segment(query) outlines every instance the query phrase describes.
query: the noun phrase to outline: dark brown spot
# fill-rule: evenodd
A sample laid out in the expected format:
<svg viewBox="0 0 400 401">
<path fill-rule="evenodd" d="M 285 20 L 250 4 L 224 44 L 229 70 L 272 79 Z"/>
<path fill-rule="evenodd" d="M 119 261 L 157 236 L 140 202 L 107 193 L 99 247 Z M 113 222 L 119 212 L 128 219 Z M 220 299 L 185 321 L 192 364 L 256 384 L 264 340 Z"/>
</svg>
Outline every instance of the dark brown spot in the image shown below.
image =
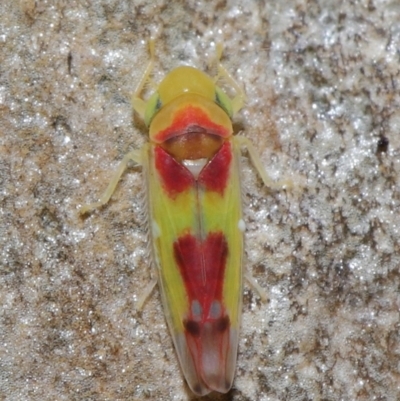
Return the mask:
<svg viewBox="0 0 400 401">
<path fill-rule="evenodd" d="M 380 137 L 377 143 L 377 152 L 379 153 L 383 152 L 387 152 L 389 144 L 389 140 L 387 137 L 381 136 L 383 137 Z"/>
<path fill-rule="evenodd" d="M 222 332 L 226 330 L 229 326 L 230 325 L 230 321 L 229 316 L 225 315 L 217 320 L 216 323 L 215 328 L 216 326 L 217 331 Z"/>
<path fill-rule="evenodd" d="M 187 332 L 191 335 L 197 337 L 200 335 L 200 324 L 192 320 L 187 320 L 185 321 L 184 322 L 184 326 Z"/>
</svg>

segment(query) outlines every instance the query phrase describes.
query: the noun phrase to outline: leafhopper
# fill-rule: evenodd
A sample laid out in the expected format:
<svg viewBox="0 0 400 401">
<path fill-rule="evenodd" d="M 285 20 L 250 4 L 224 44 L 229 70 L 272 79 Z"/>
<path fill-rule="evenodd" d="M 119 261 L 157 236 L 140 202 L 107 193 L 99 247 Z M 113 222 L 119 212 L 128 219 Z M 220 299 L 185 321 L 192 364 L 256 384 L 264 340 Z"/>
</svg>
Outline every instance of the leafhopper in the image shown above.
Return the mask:
<svg viewBox="0 0 400 401">
<path fill-rule="evenodd" d="M 151 59 L 134 95 L 133 108 L 143 119 L 149 131 L 149 141 L 141 150 L 128 153 L 124 158 L 108 187 L 98 202 L 81 207 L 82 215 L 107 203 L 130 159 L 142 166 L 147 188 L 148 224 L 154 263 L 156 265 L 166 318 L 185 379 L 193 392 L 202 396 L 214 391 L 226 394 L 232 386 L 236 364 L 241 316 L 243 270 L 242 266 L 245 225 L 242 216 L 240 169 L 240 152 L 244 147 L 266 186 L 277 187 L 266 174 L 251 142 L 243 136 L 233 135 L 232 118 L 243 107 L 245 96 L 241 89 L 219 61 L 223 49 L 218 46 L 218 75 L 214 79 L 194 67 L 182 66 L 170 71 L 147 101 L 140 97 L 154 67 L 154 43 L 150 41 Z M 231 85 L 237 94 L 232 99 L 216 83 L 222 77 Z"/>
</svg>

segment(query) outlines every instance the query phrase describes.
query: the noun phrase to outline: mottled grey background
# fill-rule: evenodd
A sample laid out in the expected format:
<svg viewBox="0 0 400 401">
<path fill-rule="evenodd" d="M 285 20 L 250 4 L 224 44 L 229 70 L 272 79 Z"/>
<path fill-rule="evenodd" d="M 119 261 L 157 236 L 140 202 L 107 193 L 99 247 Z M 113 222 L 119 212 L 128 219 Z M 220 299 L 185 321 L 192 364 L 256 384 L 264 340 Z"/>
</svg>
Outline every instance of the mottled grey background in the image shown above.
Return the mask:
<svg viewBox="0 0 400 401">
<path fill-rule="evenodd" d="M 207 71 L 215 54 L 216 41 L 225 45 L 223 63 L 245 89 L 249 102 L 235 120 L 235 128 L 254 141 L 266 169 L 274 179 L 290 177 L 296 184 L 292 190 L 272 192 L 264 187 L 246 159 L 242 165 L 247 204 L 247 268 L 268 293 L 269 301 L 261 304 L 258 295 L 245 285 L 244 310 L 236 378 L 232 391 L 226 396 L 208 396 L 207 400 L 396 400 L 400 398 L 399 267 L 400 73 L 400 2 L 396 0 L 344 1 L 138 1 L 58 1 L 25 0 L 0 3 L 0 400 L 187 400 L 194 399 L 183 380 L 165 323 L 157 289 L 141 311 L 136 311 L 135 302 L 153 275 L 146 251 L 146 234 L 140 218 L 143 179 L 138 168 L 129 169 L 110 203 L 83 220 L 77 212 L 80 205 L 98 198 L 124 154 L 146 142 L 144 125 L 131 114 L 130 98 L 148 60 L 146 41 L 151 34 L 157 37 L 156 83 L 172 68 L 185 63 Z"/>
</svg>

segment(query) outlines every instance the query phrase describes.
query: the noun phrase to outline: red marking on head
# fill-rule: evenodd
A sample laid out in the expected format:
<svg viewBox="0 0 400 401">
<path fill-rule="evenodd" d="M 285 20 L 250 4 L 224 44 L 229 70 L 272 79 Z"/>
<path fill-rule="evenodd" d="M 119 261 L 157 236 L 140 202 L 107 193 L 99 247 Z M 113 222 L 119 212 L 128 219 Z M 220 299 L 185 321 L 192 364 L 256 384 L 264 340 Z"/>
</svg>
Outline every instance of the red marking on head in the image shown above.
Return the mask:
<svg viewBox="0 0 400 401">
<path fill-rule="evenodd" d="M 199 127 L 203 130 L 208 132 L 209 134 L 216 135 L 226 138 L 230 136 L 231 132 L 224 126 L 214 123 L 207 114 L 199 107 L 191 105 L 186 105 L 177 111 L 170 126 L 166 129 L 159 132 L 154 136 L 154 142 L 161 143 L 172 137 L 182 135 L 188 132 L 191 127 L 195 128 Z"/>
<path fill-rule="evenodd" d="M 198 300 L 203 309 L 204 316 L 208 316 L 208 310 L 212 302 L 216 300 L 221 302 L 224 276 L 228 251 L 228 247 L 226 239 L 222 232 L 210 232 L 204 241 L 199 240 L 191 234 L 186 234 L 176 240 L 173 245 L 175 259 L 178 265 L 185 284 L 190 301 L 194 300 Z"/>
<path fill-rule="evenodd" d="M 230 167 L 232 159 L 232 147 L 231 142 L 225 141 L 219 150 L 207 165 L 202 171 L 199 176 L 198 182 L 205 186 L 206 190 L 214 191 L 220 193 L 222 196 L 226 187 L 229 177 Z"/>
<path fill-rule="evenodd" d="M 195 183 L 195 181 L 192 175 L 184 166 L 179 163 L 170 155 L 159 146 L 154 147 L 155 167 L 161 178 L 163 187 L 169 196 L 173 198 L 178 194 L 186 190 Z"/>
</svg>

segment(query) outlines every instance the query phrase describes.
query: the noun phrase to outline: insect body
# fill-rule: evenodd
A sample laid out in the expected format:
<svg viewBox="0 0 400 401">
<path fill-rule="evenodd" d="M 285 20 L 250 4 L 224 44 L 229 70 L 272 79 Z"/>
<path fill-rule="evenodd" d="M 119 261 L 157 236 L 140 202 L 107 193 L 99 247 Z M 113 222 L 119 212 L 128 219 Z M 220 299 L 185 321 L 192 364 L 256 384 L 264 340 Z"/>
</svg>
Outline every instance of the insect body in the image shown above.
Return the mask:
<svg viewBox="0 0 400 401">
<path fill-rule="evenodd" d="M 143 118 L 149 129 L 149 142 L 139 152 L 135 151 L 126 155 L 117 173 L 98 203 L 85 206 L 80 211 L 84 213 L 108 201 L 129 159 L 141 164 L 146 175 L 148 203 L 148 220 L 154 261 L 157 268 L 166 317 L 182 369 L 188 384 L 195 394 L 204 395 L 212 391 L 224 393 L 231 388 L 234 376 L 237 352 L 241 310 L 243 235 L 245 227 L 242 218 L 239 158 L 240 147 L 246 147 L 253 161 L 267 186 L 272 183 L 263 170 L 251 143 L 245 137 L 233 136 L 231 117 L 242 107 L 244 95 L 223 67 L 219 64 L 219 74 L 228 79 L 236 90 L 237 96 L 231 99 L 217 86 L 212 78 L 195 68 L 184 66 L 176 68 L 167 75 L 146 103 L 139 96 L 153 68 L 153 49 L 152 58 L 139 86 L 133 101 L 134 108 Z"/>
</svg>

